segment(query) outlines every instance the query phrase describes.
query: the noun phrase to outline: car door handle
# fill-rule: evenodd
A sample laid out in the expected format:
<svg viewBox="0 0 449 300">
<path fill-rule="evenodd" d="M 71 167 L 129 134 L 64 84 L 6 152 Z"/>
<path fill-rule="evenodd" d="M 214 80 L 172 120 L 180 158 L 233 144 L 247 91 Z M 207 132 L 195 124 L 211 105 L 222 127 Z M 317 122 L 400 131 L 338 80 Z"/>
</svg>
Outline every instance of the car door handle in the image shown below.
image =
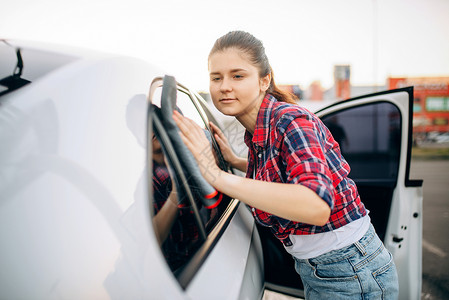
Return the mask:
<svg viewBox="0 0 449 300">
<path fill-rule="evenodd" d="M 403 238 L 397 237 L 398 236 L 393 236 L 393 242 L 398 243 L 399 243 L 403 241 Z"/>
</svg>

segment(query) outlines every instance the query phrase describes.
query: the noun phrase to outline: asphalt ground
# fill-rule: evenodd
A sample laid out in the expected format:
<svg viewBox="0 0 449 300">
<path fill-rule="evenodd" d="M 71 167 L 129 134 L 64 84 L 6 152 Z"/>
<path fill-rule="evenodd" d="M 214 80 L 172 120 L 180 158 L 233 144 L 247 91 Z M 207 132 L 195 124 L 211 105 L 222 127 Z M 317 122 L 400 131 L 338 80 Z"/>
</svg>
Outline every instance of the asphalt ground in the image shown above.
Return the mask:
<svg viewBox="0 0 449 300">
<path fill-rule="evenodd" d="M 423 179 L 423 267 L 422 300 L 438 300 L 449 299 L 449 192 L 449 159 L 412 159 L 410 179 Z"/>
</svg>

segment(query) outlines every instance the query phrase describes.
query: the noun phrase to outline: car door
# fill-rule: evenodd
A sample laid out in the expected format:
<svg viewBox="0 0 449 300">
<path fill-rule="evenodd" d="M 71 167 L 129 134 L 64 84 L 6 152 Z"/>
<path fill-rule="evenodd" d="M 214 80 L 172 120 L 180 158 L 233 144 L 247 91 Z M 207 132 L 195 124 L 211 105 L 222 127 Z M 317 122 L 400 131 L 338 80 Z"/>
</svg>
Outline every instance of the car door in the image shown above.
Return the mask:
<svg viewBox="0 0 449 300">
<path fill-rule="evenodd" d="M 185 87 L 179 84 L 171 92 L 166 90 L 169 81 L 167 77 L 154 80 L 150 89 L 150 101 L 152 108 L 149 113 L 151 124 L 149 130 L 148 161 L 152 161 L 151 171 L 148 175 L 151 189 L 149 190 L 153 230 L 160 246 L 161 253 L 167 267 L 165 271 L 170 274 L 179 289 L 186 299 L 240 299 L 245 298 L 254 299 L 263 297 L 263 277 L 261 245 L 255 228 L 254 221 L 248 209 L 237 201 L 222 195 L 223 199 L 215 205 L 207 206 L 201 199 L 196 182 L 191 180 L 192 172 L 186 162 L 177 139 L 170 130 L 168 119 L 172 114 L 164 114 L 166 102 L 164 98 L 167 94 L 176 94 L 176 109 L 192 120 L 211 136 L 211 143 L 218 153 L 217 157 L 221 168 L 227 170 L 213 136 L 209 134 L 209 121 L 215 122 L 204 101 Z M 177 209 L 170 206 L 172 200 L 177 201 Z"/>
<path fill-rule="evenodd" d="M 398 271 L 400 290 L 400 299 L 420 299 L 421 290 L 422 272 L 421 268 L 422 254 L 422 180 L 413 180 L 409 179 L 412 138 L 413 87 L 408 87 L 359 97 L 335 103 L 316 112 L 332 133 L 334 137 L 340 144 L 343 155 L 351 167 L 350 177 L 355 181 L 363 202 L 369 211 L 372 222 L 379 236 L 393 255 Z M 292 259 L 285 254 L 280 243 L 271 239 L 271 235 L 263 228 L 258 227 L 263 244 L 265 264 L 266 288 L 292 295 L 303 296 L 302 287 L 294 270 Z"/>
</svg>

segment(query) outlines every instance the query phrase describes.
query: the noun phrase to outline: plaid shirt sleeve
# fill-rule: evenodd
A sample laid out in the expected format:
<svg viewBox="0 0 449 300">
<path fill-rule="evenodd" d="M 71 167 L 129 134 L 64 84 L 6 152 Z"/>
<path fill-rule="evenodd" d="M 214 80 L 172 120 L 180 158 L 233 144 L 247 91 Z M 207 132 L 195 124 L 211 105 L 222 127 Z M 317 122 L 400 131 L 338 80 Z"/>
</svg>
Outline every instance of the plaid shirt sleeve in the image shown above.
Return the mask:
<svg viewBox="0 0 449 300">
<path fill-rule="evenodd" d="M 281 127 L 285 128 L 284 139 L 281 154 L 282 158 L 286 163 L 286 182 L 296 184 L 298 183 L 314 191 L 320 197 L 333 209 L 334 205 L 333 178 L 332 173 L 327 162 L 325 152 L 329 152 L 329 148 L 331 148 L 334 142 L 332 136 L 328 134 L 327 129 L 318 122 L 303 115 L 304 116 L 298 117 L 287 116 L 282 122 L 288 123 Z"/>
</svg>

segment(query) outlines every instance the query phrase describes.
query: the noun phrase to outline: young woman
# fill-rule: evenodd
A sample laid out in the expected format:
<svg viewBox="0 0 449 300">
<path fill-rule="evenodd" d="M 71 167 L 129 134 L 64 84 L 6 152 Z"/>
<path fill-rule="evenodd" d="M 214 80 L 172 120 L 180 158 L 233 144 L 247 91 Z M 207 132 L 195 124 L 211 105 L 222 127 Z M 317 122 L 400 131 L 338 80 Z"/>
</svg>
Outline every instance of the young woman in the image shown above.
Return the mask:
<svg viewBox="0 0 449 300">
<path fill-rule="evenodd" d="M 183 140 L 196 159 L 206 180 L 218 190 L 249 205 L 257 222 L 270 228 L 295 260 L 295 266 L 303 281 L 306 299 L 395 299 L 398 295 L 398 284 L 395 266 L 391 255 L 385 248 L 372 227 L 369 216 L 360 198 L 355 184 L 348 176 L 350 168 L 342 156 L 338 144 L 320 119 L 305 109 L 295 104 L 294 98 L 277 87 L 273 79 L 273 74 L 262 43 L 248 32 L 233 31 L 218 39 L 211 50 L 208 62 L 210 77 L 210 93 L 214 104 L 223 114 L 234 116 L 246 128 L 245 141 L 249 149 L 247 160 L 237 157 L 232 151 L 223 133 L 215 126 L 211 125 L 224 156 L 231 165 L 246 172 L 246 179 L 218 169 L 208 141 L 203 132 L 194 122 L 176 113 L 174 118 L 181 131 Z"/>
</svg>

